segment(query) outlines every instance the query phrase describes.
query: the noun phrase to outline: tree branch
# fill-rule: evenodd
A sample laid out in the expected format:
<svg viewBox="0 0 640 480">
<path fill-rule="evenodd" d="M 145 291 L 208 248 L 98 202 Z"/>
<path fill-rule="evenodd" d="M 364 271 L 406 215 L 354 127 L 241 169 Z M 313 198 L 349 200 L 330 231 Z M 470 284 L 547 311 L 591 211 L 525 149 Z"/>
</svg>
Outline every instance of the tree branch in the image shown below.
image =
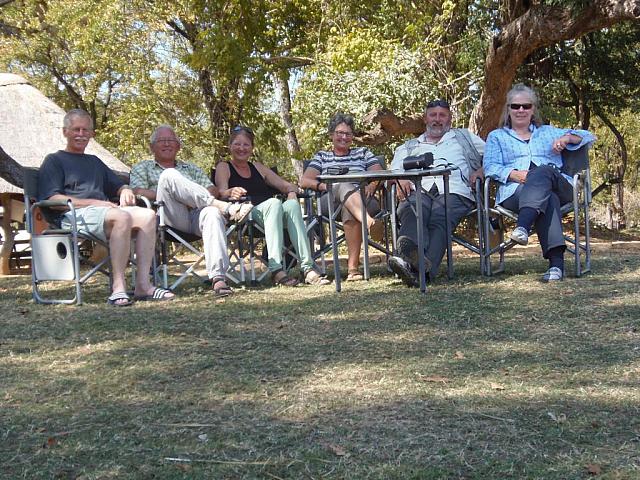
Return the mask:
<svg viewBox="0 0 640 480">
<path fill-rule="evenodd" d="M 358 143 L 369 145 L 380 145 L 386 143 L 393 137 L 411 135 L 417 135 L 424 132 L 425 125 L 421 114 L 408 117 L 399 117 L 391 111 L 387 109 L 381 109 L 371 112 L 363 118 L 363 122 L 374 124 L 374 128 L 355 137 Z"/>
<path fill-rule="evenodd" d="M 0 147 L 0 177 L 10 183 L 20 188 L 23 188 L 23 167 Z"/>
<path fill-rule="evenodd" d="M 484 137 L 497 126 L 506 94 L 512 83 L 518 68 L 528 56 L 537 49 L 562 41 L 579 37 L 589 32 L 612 26 L 625 20 L 640 20 L 640 0 L 594 0 L 577 13 L 569 8 L 554 7 L 542 4 L 536 4 L 515 20 L 507 25 L 493 40 L 486 57 L 484 86 L 480 99 L 471 116 L 470 128 Z"/>
<path fill-rule="evenodd" d="M 315 63 L 314 59 L 309 57 L 293 56 L 272 56 L 274 57 L 263 58 L 261 59 L 265 64 L 270 65 L 274 65 L 278 67 L 284 69 L 299 68 L 305 66 L 311 65 Z"/>
<path fill-rule="evenodd" d="M 193 44 L 193 40 L 187 31 L 187 30 L 178 25 L 176 21 L 172 20 L 167 20 L 167 25 L 171 27 L 174 31 L 187 40 Z"/>
<path fill-rule="evenodd" d="M 604 124 L 609 128 L 616 138 L 617 141 L 620 148 L 620 153 L 622 164 L 622 168 L 621 172 L 623 176 L 626 171 L 627 166 L 628 162 L 628 153 L 626 143 L 622 134 L 608 117 L 605 113 L 603 109 L 597 103 L 593 103 L 592 107 L 594 111 Z"/>
<path fill-rule="evenodd" d="M 0 35 L 10 37 L 14 37 L 19 36 L 20 32 L 22 31 L 18 28 L 14 26 L 0 21 Z"/>
</svg>

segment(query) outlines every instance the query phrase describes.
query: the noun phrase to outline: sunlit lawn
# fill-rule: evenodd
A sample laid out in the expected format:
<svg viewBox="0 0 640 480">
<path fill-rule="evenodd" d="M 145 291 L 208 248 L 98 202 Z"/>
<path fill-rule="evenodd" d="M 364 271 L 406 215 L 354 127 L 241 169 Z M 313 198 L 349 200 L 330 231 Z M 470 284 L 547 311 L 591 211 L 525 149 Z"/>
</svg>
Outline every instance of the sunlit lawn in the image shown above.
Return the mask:
<svg viewBox="0 0 640 480">
<path fill-rule="evenodd" d="M 371 282 L 343 283 L 343 293 L 337 294 L 332 287 L 242 289 L 232 298 L 217 302 L 195 281 L 187 284 L 172 303 L 139 303 L 126 310 L 106 306 L 106 285 L 101 281 L 88 287 L 87 304 L 81 307 L 33 305 L 28 277 L 0 278 L 0 478 L 135 478 L 322 478 L 431 479 L 441 478 L 638 479 L 640 470 L 640 255 L 613 253 L 596 256 L 593 274 L 549 286 L 537 282 L 545 264 L 537 257 L 510 257 L 507 273 L 491 279 L 480 279 L 474 259 L 458 261 L 455 280 L 438 282 L 422 297 L 379 269 Z"/>
</svg>

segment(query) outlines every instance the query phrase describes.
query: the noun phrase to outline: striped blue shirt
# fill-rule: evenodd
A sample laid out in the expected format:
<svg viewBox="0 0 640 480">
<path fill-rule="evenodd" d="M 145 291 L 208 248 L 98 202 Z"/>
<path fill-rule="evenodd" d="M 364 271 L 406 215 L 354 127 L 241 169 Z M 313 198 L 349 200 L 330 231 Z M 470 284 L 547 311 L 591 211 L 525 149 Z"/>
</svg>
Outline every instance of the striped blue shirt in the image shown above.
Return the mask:
<svg viewBox="0 0 640 480">
<path fill-rule="evenodd" d="M 349 169 L 349 173 L 360 173 L 368 170 L 373 166 L 379 164 L 378 160 L 370 150 L 364 147 L 359 147 L 355 148 L 351 148 L 348 154 L 341 156 L 337 155 L 332 151 L 320 151 L 315 154 L 307 167 L 316 169 L 321 174 L 325 174 L 328 167 L 336 167 L 347 166 Z"/>
</svg>

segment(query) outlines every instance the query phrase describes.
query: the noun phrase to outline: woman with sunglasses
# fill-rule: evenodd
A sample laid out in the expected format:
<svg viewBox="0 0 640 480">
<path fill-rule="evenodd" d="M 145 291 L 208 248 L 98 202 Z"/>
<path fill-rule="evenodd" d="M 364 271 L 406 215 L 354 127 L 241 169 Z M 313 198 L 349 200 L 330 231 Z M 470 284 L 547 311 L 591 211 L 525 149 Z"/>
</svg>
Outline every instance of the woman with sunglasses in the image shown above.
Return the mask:
<svg viewBox="0 0 640 480">
<path fill-rule="evenodd" d="M 297 279 L 288 275 L 283 266 L 284 228 L 286 227 L 293 246 L 300 259 L 305 283 L 315 285 L 325 285 L 331 282 L 316 272 L 297 195 L 299 190 L 297 186 L 283 179 L 269 168 L 257 161 L 251 161 L 254 145 L 254 133 L 249 127 L 237 126 L 232 130 L 229 141 L 230 161 L 218 163 L 214 179 L 222 198 L 236 200 L 248 196 L 254 207 L 250 216 L 264 231 L 268 254 L 268 265 L 274 284 L 293 287 L 299 283 Z M 287 196 L 284 202 L 274 197 L 274 190 Z"/>
<path fill-rule="evenodd" d="M 526 246 L 531 229 L 534 225 L 542 248 L 543 255 L 549 262 L 549 268 L 542 277 L 543 282 L 561 281 L 564 276 L 564 253 L 566 247 L 562 229 L 560 207 L 572 200 L 573 190 L 568 177 L 561 172 L 563 164 L 561 153 L 564 149 L 575 150 L 596 140 L 587 130 L 560 129 L 549 125 L 543 125 L 539 113 L 538 98 L 534 90 L 522 84 L 516 84 L 508 93 L 499 128 L 491 132 L 487 138 L 484 156 L 484 174 L 499 182 L 496 203 L 518 213 L 517 225 L 509 237 L 516 243 Z"/>
</svg>

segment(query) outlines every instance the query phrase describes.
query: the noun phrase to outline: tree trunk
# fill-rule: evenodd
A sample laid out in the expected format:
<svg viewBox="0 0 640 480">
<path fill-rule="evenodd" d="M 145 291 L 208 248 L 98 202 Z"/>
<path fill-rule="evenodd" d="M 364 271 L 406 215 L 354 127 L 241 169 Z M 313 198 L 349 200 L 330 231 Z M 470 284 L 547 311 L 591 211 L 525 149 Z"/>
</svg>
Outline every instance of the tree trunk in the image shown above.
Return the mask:
<svg viewBox="0 0 640 480">
<path fill-rule="evenodd" d="M 612 184 L 612 190 L 611 194 L 612 198 L 612 203 L 611 205 L 613 213 L 613 220 L 612 224 L 613 230 L 618 231 L 626 228 L 626 217 L 624 209 L 624 183 L 623 179 L 624 173 L 622 165 L 617 165 L 614 170 L 621 180 L 619 183 Z"/>
<path fill-rule="evenodd" d="M 611 192 L 612 196 L 609 221 L 613 230 L 620 230 L 626 228 L 626 216 L 624 210 L 624 178 L 628 163 L 628 152 L 625 140 L 623 135 L 611 121 L 600 106 L 594 103 L 593 107 L 594 111 L 604 124 L 609 128 L 616 138 L 619 148 L 618 156 L 620 160 L 619 162 L 610 160 L 605 163 L 608 165 L 612 165 L 614 178 L 617 180 L 612 184 L 612 188 Z"/>
<path fill-rule="evenodd" d="M 486 57 L 484 87 L 478 103 L 473 110 L 470 121 L 470 128 L 484 138 L 489 132 L 497 127 L 504 104 L 506 95 L 515 77 L 518 68 L 529 54 L 540 48 L 565 40 L 577 38 L 589 32 L 608 27 L 625 20 L 638 20 L 640 16 L 640 0 L 597 0 L 590 2 L 585 2 L 586 6 L 576 13 L 569 8 L 554 7 L 540 3 L 523 10 L 530 2 L 523 0 L 519 2 L 509 1 L 511 12 L 524 12 L 508 24 L 503 29 L 493 40 Z"/>
<path fill-rule="evenodd" d="M 278 69 L 274 74 L 274 81 L 281 98 L 280 111 L 281 120 L 285 128 L 287 150 L 290 156 L 292 165 L 297 178 L 301 178 L 303 171 L 303 162 L 295 158 L 301 151 L 291 113 L 291 96 L 288 82 L 289 72 L 287 69 Z"/>
<path fill-rule="evenodd" d="M 23 167 L 10 156 L 0 147 L 0 177 L 10 183 L 20 188 L 23 188 Z"/>
<path fill-rule="evenodd" d="M 241 104 L 238 100 L 238 93 L 241 80 L 237 77 L 230 78 L 221 86 L 214 83 L 215 78 L 209 65 L 195 69 L 198 73 L 198 81 L 210 122 L 211 136 L 214 150 L 213 155 L 216 163 L 226 155 L 226 144 L 227 136 L 233 123 L 240 117 Z M 201 34 L 198 24 L 181 18 L 179 22 L 171 20 L 166 22 L 174 31 L 188 41 L 191 47 L 194 57 L 198 57 L 205 48 L 198 36 Z"/>
</svg>

